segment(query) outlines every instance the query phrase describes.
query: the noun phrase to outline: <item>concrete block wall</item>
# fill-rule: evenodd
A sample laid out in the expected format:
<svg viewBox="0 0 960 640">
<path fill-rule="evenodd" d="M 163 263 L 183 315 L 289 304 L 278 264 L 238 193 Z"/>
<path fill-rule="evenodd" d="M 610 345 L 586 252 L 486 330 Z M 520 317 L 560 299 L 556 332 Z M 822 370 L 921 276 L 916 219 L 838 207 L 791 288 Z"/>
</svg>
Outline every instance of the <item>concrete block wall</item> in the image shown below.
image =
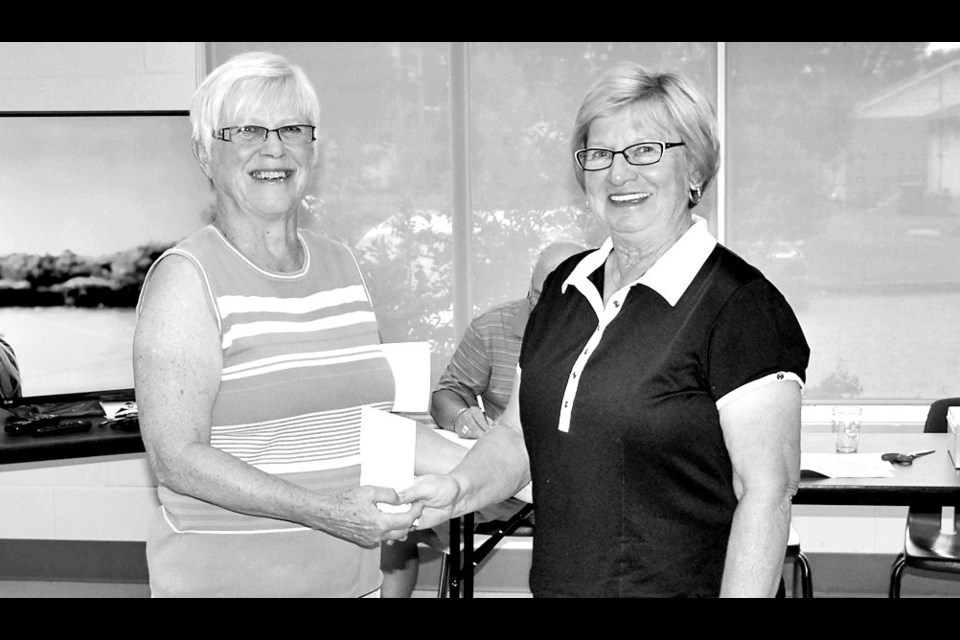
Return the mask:
<svg viewBox="0 0 960 640">
<path fill-rule="evenodd" d="M 122 456 L 98 457 L 53 463 L 24 463 L 0 466 L 0 539 L 123 541 L 145 541 L 149 516 L 157 506 L 156 482 L 142 453 Z"/>
<path fill-rule="evenodd" d="M 199 43 L 190 42 L 0 42 L 0 111 L 141 110 L 188 110 L 190 98 L 196 86 L 200 65 Z"/>
</svg>

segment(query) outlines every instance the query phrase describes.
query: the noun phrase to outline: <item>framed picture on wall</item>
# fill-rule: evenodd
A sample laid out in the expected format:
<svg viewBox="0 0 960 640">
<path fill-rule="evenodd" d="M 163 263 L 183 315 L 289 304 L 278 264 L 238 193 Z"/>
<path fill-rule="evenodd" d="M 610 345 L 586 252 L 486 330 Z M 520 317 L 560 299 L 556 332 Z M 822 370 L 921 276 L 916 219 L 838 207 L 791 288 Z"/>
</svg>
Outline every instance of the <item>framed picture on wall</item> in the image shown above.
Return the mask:
<svg viewBox="0 0 960 640">
<path fill-rule="evenodd" d="M 0 130 L 5 152 L 0 159 L 0 334 L 16 351 L 25 396 L 133 388 L 131 355 L 137 297 L 145 272 L 162 251 L 211 219 L 214 193 L 191 152 L 189 115 L 186 111 L 147 111 L 133 112 L 0 112 Z"/>
</svg>

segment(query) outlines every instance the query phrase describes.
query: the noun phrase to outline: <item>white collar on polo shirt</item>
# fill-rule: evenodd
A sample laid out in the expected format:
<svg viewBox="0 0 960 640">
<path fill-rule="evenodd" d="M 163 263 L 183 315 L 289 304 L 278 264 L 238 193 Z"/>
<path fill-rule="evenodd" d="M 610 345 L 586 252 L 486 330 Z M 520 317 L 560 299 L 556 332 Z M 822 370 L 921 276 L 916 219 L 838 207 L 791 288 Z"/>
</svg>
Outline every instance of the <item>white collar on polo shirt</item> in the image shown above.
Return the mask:
<svg viewBox="0 0 960 640">
<path fill-rule="evenodd" d="M 663 297 L 671 306 L 675 306 L 713 250 L 717 242 L 710 232 L 706 220 L 700 216 L 692 215 L 694 224 L 641 276 L 629 285 L 642 284 L 651 288 Z M 612 240 L 609 236 L 600 248 L 584 257 L 562 285 L 562 292 L 571 284 L 586 293 L 584 286 L 593 287 L 586 278 L 603 264 L 613 249 Z"/>
</svg>

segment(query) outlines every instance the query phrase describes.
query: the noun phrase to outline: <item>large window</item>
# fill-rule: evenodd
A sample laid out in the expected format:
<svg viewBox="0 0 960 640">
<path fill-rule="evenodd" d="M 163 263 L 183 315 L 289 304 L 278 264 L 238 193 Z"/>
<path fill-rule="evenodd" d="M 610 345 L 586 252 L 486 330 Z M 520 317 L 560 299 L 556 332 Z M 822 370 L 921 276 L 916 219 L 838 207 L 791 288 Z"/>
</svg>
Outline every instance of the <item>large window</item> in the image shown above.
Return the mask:
<svg viewBox="0 0 960 640">
<path fill-rule="evenodd" d="M 955 339 L 960 307 L 960 50 L 910 43 L 210 43 L 206 49 L 209 69 L 241 50 L 277 50 L 305 68 L 318 85 L 323 111 L 321 130 L 325 156 L 319 182 L 308 200 L 309 222 L 357 246 L 388 340 L 430 340 L 434 345 L 434 374 L 438 376 L 470 316 L 489 305 L 524 295 L 537 248 L 556 237 L 574 237 L 593 244 L 600 241 L 572 175 L 569 141 L 575 111 L 589 83 L 611 64 L 626 59 L 686 73 L 717 101 L 724 132 L 723 174 L 703 207 L 720 239 L 762 269 L 784 291 L 797 312 L 813 350 L 804 402 L 811 405 L 846 401 L 922 407 L 932 399 L 959 391 L 960 340 Z"/>
<path fill-rule="evenodd" d="M 845 400 L 926 405 L 931 398 L 957 395 L 959 389 L 960 329 L 960 56 L 938 53 L 924 43 L 729 43 L 726 47 L 727 190 L 726 244 L 756 263 L 785 293 L 797 312 L 812 349 L 805 401 L 811 403 Z"/>
</svg>

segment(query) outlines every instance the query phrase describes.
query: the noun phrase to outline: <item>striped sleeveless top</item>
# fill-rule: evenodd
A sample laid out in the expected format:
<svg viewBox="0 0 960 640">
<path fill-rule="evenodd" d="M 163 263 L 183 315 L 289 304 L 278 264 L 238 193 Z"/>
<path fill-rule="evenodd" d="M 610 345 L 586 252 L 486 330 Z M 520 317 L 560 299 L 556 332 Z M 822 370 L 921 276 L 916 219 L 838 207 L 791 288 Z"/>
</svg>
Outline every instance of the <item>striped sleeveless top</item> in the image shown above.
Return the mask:
<svg viewBox="0 0 960 640">
<path fill-rule="evenodd" d="M 304 251 L 304 267 L 297 273 L 281 274 L 264 271 L 249 261 L 213 226 L 204 227 L 162 255 L 156 263 L 173 254 L 189 259 L 203 276 L 210 304 L 219 325 L 223 358 L 221 383 L 213 409 L 210 444 L 259 469 L 328 495 L 359 486 L 360 409 L 365 405 L 391 410 L 395 386 L 388 362 L 382 352 L 376 318 L 357 263 L 347 246 L 302 229 L 298 235 Z M 259 580 L 234 566 L 253 559 L 244 556 L 271 554 L 274 563 L 287 563 L 301 585 L 292 592 L 284 586 L 280 592 L 290 595 L 358 595 L 379 587 L 379 550 L 363 548 L 295 523 L 237 513 L 160 486 L 158 490 L 164 522 L 150 529 L 160 537 L 148 549 L 152 585 L 154 571 L 161 575 L 164 556 L 180 573 L 228 547 L 234 556 L 202 571 L 237 573 L 228 580 L 218 575 L 217 583 Z M 340 584 L 349 578 L 363 586 Z M 263 585 L 273 595 L 277 585 Z"/>
</svg>

